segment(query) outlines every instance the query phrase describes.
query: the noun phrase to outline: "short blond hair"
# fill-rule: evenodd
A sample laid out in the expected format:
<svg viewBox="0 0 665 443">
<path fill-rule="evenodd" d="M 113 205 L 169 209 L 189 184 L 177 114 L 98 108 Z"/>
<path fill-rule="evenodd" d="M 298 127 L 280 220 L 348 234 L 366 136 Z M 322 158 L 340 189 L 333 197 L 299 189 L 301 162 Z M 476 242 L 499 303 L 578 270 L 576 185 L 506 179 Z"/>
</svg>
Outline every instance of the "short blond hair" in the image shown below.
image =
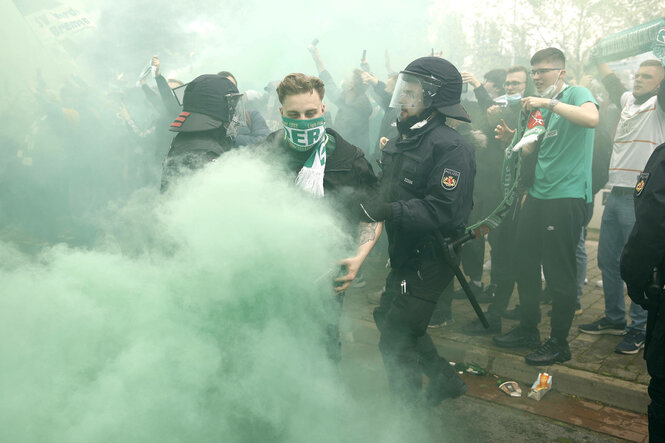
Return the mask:
<svg viewBox="0 0 665 443">
<path fill-rule="evenodd" d="M 323 100 L 325 92 L 325 87 L 323 82 L 320 78 L 299 73 L 293 73 L 286 76 L 280 83 L 277 88 L 277 92 L 280 103 L 282 103 L 287 96 L 305 93 L 311 93 L 315 90 Z"/>
</svg>

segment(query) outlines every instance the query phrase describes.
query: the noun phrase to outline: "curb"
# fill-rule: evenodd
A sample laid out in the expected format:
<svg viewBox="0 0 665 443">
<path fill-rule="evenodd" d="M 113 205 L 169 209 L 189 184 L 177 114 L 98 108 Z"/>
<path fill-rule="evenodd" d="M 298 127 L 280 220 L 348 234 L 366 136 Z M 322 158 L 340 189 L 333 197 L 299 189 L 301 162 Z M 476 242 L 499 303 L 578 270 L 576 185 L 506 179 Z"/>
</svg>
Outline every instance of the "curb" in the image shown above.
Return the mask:
<svg viewBox="0 0 665 443">
<path fill-rule="evenodd" d="M 536 378 L 539 372 L 547 372 L 553 376 L 553 389 L 558 392 L 642 414 L 646 414 L 649 399 L 646 385 L 622 380 L 556 364 L 549 368 L 526 365 L 522 356 L 503 352 L 488 348 L 460 343 L 436 337 L 431 337 L 439 350 L 448 360 L 457 362 L 476 363 L 491 373 L 521 383 L 527 390 Z M 369 344 L 378 344 L 379 334 L 375 325 L 371 322 L 359 319 L 351 319 L 354 341 Z"/>
</svg>

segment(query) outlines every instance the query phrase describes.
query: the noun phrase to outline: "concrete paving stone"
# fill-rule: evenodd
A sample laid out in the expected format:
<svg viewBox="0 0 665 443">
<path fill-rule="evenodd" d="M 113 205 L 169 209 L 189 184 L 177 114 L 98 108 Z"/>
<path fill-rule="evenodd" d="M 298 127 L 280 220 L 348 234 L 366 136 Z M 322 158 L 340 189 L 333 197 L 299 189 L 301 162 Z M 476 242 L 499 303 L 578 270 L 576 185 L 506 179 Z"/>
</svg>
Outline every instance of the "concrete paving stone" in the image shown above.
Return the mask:
<svg viewBox="0 0 665 443">
<path fill-rule="evenodd" d="M 580 404 L 580 405 L 590 410 L 599 411 L 606 407 L 601 403 L 583 400 L 584 399 L 580 399 L 578 400 Z"/>
<path fill-rule="evenodd" d="M 638 375 L 637 382 L 643 384 L 649 384 L 651 378 L 647 372 L 643 372 Z"/>
<path fill-rule="evenodd" d="M 597 373 L 601 367 L 601 363 L 596 361 L 590 362 L 584 362 L 577 360 L 567 362 L 567 366 L 575 369 L 584 370 L 593 373 Z"/>
</svg>

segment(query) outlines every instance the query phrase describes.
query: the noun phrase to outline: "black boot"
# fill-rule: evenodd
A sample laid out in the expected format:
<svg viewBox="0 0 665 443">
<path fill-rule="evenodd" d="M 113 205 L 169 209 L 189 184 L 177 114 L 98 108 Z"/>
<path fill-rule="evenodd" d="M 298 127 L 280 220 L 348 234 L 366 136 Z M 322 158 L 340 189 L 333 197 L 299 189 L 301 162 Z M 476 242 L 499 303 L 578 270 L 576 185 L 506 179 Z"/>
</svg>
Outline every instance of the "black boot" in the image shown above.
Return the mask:
<svg viewBox="0 0 665 443">
<path fill-rule="evenodd" d="M 490 327 L 486 329 L 482 324 L 479 319 L 475 319 L 462 328 L 462 333 L 466 335 L 474 336 L 489 335 L 494 335 L 501 334 L 502 327 L 501 322 L 501 318 L 486 314 L 487 319 Z"/>
<path fill-rule="evenodd" d="M 493 341 L 495 345 L 506 348 L 523 347 L 535 347 L 540 346 L 540 336 L 538 330 L 532 331 L 528 331 L 518 326 L 518 327 L 505 334 L 493 337 Z"/>
<path fill-rule="evenodd" d="M 465 394 L 468 388 L 466 384 L 457 373 L 455 369 L 443 358 L 444 362 L 439 373 L 432 377 L 425 391 L 425 404 L 429 407 L 437 407 L 444 399 L 460 397 Z"/>
</svg>

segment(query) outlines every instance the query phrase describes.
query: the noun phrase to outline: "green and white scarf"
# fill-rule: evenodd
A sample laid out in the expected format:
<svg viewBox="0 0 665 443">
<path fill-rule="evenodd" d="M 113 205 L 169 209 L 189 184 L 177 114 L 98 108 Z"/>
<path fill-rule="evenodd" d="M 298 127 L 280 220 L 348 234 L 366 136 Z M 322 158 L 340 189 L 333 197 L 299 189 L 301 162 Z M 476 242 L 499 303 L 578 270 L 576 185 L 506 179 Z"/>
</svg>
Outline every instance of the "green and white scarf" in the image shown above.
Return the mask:
<svg viewBox="0 0 665 443">
<path fill-rule="evenodd" d="M 324 192 L 323 183 L 326 160 L 326 147 L 328 140 L 328 136 L 325 131 L 325 121 L 324 117 L 314 119 L 302 120 L 297 120 L 281 117 L 285 131 L 285 139 L 291 148 L 300 152 L 305 152 L 312 149 L 312 153 L 306 161 L 297 176 L 295 182 L 297 186 L 317 197 L 324 197 Z"/>
</svg>

